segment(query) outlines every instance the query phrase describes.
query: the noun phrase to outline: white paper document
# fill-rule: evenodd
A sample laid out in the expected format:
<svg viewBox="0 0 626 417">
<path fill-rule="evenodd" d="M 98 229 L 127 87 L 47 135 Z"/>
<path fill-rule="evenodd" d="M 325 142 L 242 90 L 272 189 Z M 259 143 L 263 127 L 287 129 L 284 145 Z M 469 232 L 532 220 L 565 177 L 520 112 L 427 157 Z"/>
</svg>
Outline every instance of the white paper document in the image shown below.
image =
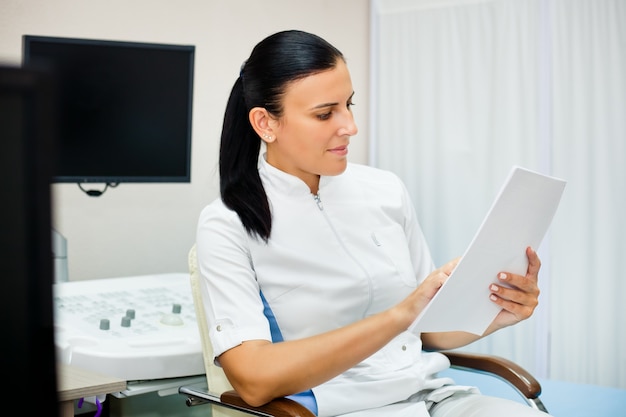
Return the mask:
<svg viewBox="0 0 626 417">
<path fill-rule="evenodd" d="M 477 233 L 455 269 L 436 295 L 408 329 L 417 332 L 465 331 L 480 335 L 484 332 L 499 312 L 501 308 L 489 300 L 489 284 L 498 282 L 497 274 L 502 271 L 525 275 L 528 264 L 525 249 L 529 246 L 537 250 L 547 231 L 559 204 L 566 182 L 560 179 L 548 176 L 519 167 L 514 166 Z"/>
</svg>

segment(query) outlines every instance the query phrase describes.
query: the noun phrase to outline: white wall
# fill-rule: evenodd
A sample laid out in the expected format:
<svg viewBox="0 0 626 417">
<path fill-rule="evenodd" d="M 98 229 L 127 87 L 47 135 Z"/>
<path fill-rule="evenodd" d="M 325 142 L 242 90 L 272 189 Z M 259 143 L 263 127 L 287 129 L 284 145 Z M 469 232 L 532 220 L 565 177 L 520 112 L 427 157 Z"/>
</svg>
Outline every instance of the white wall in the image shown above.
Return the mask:
<svg viewBox="0 0 626 417">
<path fill-rule="evenodd" d="M 194 241 L 197 217 L 202 207 L 218 196 L 217 158 L 223 109 L 241 64 L 256 43 L 269 34 L 282 29 L 301 29 L 318 34 L 337 46 L 347 56 L 355 90 L 355 116 L 360 129 L 351 146 L 351 161 L 363 163 L 367 161 L 367 137 L 369 25 L 369 2 L 365 0 L 319 0 L 314 2 L 301 0 L 113 0 L 1 0 L 0 5 L 0 63 L 17 64 L 21 61 L 21 43 L 23 34 L 196 45 L 192 156 L 192 180 L 190 184 L 124 184 L 109 189 L 100 197 L 88 197 L 74 184 L 53 184 L 53 225 L 68 241 L 69 280 L 80 280 L 171 272 L 187 271 L 186 254 Z M 102 188 L 99 183 L 87 188 Z"/>
</svg>

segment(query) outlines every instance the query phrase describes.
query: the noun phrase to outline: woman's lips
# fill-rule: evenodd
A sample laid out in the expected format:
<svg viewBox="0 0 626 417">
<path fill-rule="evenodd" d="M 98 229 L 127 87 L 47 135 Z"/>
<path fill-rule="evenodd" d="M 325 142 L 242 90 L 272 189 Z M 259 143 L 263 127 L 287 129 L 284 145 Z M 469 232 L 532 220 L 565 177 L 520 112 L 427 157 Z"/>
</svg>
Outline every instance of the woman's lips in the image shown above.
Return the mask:
<svg viewBox="0 0 626 417">
<path fill-rule="evenodd" d="M 335 148 L 329 149 L 329 152 L 334 153 L 334 154 L 343 156 L 347 155 L 348 151 L 348 146 L 346 145 L 344 146 L 340 146 Z"/>
</svg>

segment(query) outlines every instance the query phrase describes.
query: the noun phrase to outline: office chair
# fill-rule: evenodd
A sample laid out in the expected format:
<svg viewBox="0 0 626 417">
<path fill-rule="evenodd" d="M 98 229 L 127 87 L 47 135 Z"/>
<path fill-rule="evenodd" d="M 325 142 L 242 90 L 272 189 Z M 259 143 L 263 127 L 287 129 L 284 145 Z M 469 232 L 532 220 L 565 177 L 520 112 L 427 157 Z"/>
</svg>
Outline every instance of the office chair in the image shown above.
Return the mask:
<svg viewBox="0 0 626 417">
<path fill-rule="evenodd" d="M 195 244 L 189 252 L 188 257 L 192 294 L 200 333 L 207 380 L 208 389 L 191 386 L 183 386 L 179 387 L 179 393 L 187 397 L 186 402 L 187 406 L 194 406 L 202 404 L 212 404 L 212 417 L 242 417 L 251 415 L 265 417 L 315 417 L 311 411 L 297 402 L 287 398 L 279 398 L 259 407 L 250 406 L 233 390 L 222 369 L 213 363 L 213 352 L 209 337 L 208 330 L 199 283 L 200 277 L 197 264 L 196 249 Z M 443 353 L 449 358 L 452 368 L 487 374 L 501 379 L 508 383 L 525 401 L 529 406 L 543 411 L 547 411 L 540 398 L 541 390 L 541 385 L 530 373 L 512 361 L 497 356 L 453 351 L 444 351 Z"/>
</svg>

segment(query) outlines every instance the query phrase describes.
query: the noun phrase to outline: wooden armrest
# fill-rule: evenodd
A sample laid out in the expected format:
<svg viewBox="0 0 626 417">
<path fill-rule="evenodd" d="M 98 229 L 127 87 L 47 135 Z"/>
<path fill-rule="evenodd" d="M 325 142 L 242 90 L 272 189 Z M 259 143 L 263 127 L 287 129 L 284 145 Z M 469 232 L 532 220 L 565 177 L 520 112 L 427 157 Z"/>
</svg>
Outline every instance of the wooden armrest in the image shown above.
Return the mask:
<svg viewBox="0 0 626 417">
<path fill-rule="evenodd" d="M 496 375 L 505 380 L 519 390 L 526 398 L 533 399 L 537 399 L 541 393 L 541 385 L 530 373 L 520 366 L 510 360 L 497 356 L 491 355 L 450 351 L 442 351 L 449 359 L 452 367 L 477 371 Z"/>
<path fill-rule="evenodd" d="M 241 398 L 237 392 L 233 390 L 229 390 L 222 393 L 220 397 L 221 403 L 228 404 L 238 407 L 249 409 L 277 417 L 315 417 L 311 411 L 299 403 L 287 398 L 281 398 L 275 399 L 265 405 L 258 407 L 254 407 L 249 405 Z"/>
</svg>

